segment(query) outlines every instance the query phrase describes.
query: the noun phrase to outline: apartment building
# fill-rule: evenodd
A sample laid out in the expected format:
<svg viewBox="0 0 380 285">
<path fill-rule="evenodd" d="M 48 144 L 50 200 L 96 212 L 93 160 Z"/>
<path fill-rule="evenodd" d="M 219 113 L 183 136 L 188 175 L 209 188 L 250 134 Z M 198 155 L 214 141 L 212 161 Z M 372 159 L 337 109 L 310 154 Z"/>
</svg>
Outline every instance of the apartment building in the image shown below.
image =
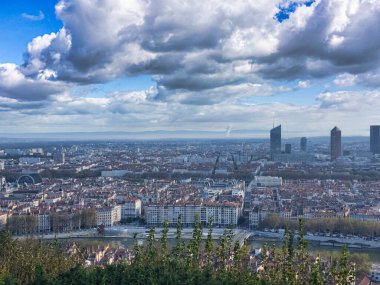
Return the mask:
<svg viewBox="0 0 380 285">
<path fill-rule="evenodd" d="M 50 232 L 51 230 L 51 226 L 50 215 L 46 213 L 42 214 L 37 215 L 37 226 L 38 232 L 44 233 L 45 232 Z"/>
<path fill-rule="evenodd" d="M 121 208 L 120 204 L 115 206 L 106 207 L 98 208 L 96 212 L 97 225 L 102 225 L 102 224 L 107 227 L 113 226 L 115 224 L 120 222 L 121 220 Z"/>
<path fill-rule="evenodd" d="M 121 219 L 136 218 L 142 217 L 141 216 L 141 200 L 137 198 L 129 198 L 125 203 L 121 204 Z"/>
<path fill-rule="evenodd" d="M 208 222 L 209 218 L 212 218 L 214 225 L 219 226 L 230 226 L 228 225 L 236 226 L 239 218 L 242 213 L 242 211 L 240 203 L 224 202 L 212 202 L 207 203 L 177 204 L 163 205 L 165 204 L 152 204 L 147 206 L 146 211 L 146 220 L 148 225 L 161 225 L 165 220 L 169 222 L 170 225 L 175 225 L 180 217 L 183 226 L 192 226 L 195 221 L 195 216 L 197 215 L 200 221 L 205 224 Z"/>
</svg>

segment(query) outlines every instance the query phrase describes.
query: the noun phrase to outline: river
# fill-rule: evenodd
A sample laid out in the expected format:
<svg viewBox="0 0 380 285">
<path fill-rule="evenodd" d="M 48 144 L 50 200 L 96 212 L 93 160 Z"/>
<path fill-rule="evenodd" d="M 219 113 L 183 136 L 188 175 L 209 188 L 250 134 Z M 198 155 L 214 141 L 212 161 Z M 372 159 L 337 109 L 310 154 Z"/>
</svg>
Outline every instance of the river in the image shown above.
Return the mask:
<svg viewBox="0 0 380 285">
<path fill-rule="evenodd" d="M 82 238 L 77 238 L 63 239 L 77 242 L 88 245 L 107 244 L 118 247 L 131 247 L 134 241 L 132 238 L 122 237 L 84 237 Z M 261 248 L 265 245 L 269 246 L 274 244 L 277 248 L 282 246 L 282 241 L 275 239 L 268 238 L 264 237 L 253 237 L 250 242 L 251 249 Z M 316 242 L 308 242 L 308 250 L 314 254 L 319 253 L 326 255 L 330 253 L 338 253 L 341 251 L 341 247 L 325 246 L 321 246 Z M 350 253 L 351 252 L 368 254 L 370 259 L 372 263 L 380 263 L 380 248 L 349 248 Z M 173 246 L 176 242 L 175 239 L 169 239 L 169 243 Z"/>
</svg>

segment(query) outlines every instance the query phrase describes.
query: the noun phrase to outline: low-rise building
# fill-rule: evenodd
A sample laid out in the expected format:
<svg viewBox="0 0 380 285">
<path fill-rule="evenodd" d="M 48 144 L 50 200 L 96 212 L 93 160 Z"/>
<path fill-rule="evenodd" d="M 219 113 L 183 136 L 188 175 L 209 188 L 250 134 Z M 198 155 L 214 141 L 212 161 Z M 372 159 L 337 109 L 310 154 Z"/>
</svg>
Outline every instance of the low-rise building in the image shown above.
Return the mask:
<svg viewBox="0 0 380 285">
<path fill-rule="evenodd" d="M 261 210 L 257 210 L 253 209 L 249 214 L 249 226 L 251 227 L 255 227 L 259 226 L 259 225 L 267 216 L 268 212 L 260 211 Z"/>
<path fill-rule="evenodd" d="M 42 213 L 44 214 L 39 214 L 37 217 L 37 226 L 38 232 L 43 233 L 52 231 L 51 230 L 51 226 L 50 215 L 46 213 Z"/>
<path fill-rule="evenodd" d="M 115 206 L 98 208 L 96 211 L 96 215 L 97 225 L 103 225 L 107 227 L 108 227 L 112 226 L 121 221 L 121 208 L 120 204 Z"/>
<path fill-rule="evenodd" d="M 137 198 L 129 198 L 125 203 L 121 205 L 121 219 L 136 218 L 142 217 L 141 216 L 141 200 Z"/>
</svg>

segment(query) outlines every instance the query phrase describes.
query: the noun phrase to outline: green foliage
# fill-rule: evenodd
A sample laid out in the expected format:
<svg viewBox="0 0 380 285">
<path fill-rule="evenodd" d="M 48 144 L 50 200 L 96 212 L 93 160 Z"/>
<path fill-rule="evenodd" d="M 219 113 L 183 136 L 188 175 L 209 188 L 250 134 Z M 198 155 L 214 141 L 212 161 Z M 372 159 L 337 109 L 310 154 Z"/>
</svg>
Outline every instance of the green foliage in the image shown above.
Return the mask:
<svg viewBox="0 0 380 285">
<path fill-rule="evenodd" d="M 354 266 L 349 263 L 349 254 L 346 246 L 345 245 L 342 249 L 341 255 L 337 263 L 338 268 L 337 269 L 337 276 L 338 284 L 343 285 L 348 285 L 355 281 L 354 275 L 355 277 L 355 272 Z"/>
<path fill-rule="evenodd" d="M 36 232 L 37 230 L 37 216 L 33 215 L 13 215 L 15 216 L 10 216 L 7 221 L 7 228 L 14 234 L 31 234 Z"/>
<path fill-rule="evenodd" d="M 166 264 L 168 252 L 168 240 L 169 224 L 167 220 L 165 220 L 163 226 L 164 226 L 162 231 L 161 244 L 161 255 L 164 263 L 165 262 Z"/>
<path fill-rule="evenodd" d="M 0 272 L 5 276 L 4 280 L 5 284 L 27 284 L 35 281 L 36 277 L 46 276 L 46 280 L 52 276 L 55 276 L 70 269 L 76 262 L 76 257 L 68 258 L 63 252 L 57 243 L 43 243 L 36 239 L 17 240 L 12 238 L 9 231 L 5 231 L 0 234 Z M 40 283 L 32 283 L 35 284 L 42 284 Z"/>
<path fill-rule="evenodd" d="M 321 266 L 319 258 L 317 258 L 317 259 L 312 266 L 311 278 L 310 283 L 312 285 L 322 285 L 323 283 L 323 279 L 321 271 Z"/>
<path fill-rule="evenodd" d="M 357 235 L 371 237 L 380 236 L 380 223 L 376 221 L 366 221 L 347 218 L 325 218 L 323 219 L 307 220 L 304 223 L 304 229 L 308 232 L 316 233 L 318 232 L 333 233 L 347 235 Z M 281 219 L 277 214 L 271 213 L 260 223 L 259 227 L 262 229 L 266 228 L 275 229 L 283 228 L 287 227 L 290 229 L 296 230 L 299 226 L 296 220 L 291 220 Z"/>
<path fill-rule="evenodd" d="M 205 251 L 207 263 L 208 266 L 211 266 L 212 258 L 213 254 L 214 244 L 212 240 L 212 235 L 213 229 L 212 225 L 213 223 L 213 219 L 211 216 L 208 221 L 208 226 L 207 224 L 208 230 L 207 238 L 206 240 L 205 247 Z"/>
<path fill-rule="evenodd" d="M 195 220 L 192 240 L 186 245 L 182 239 L 182 226 L 180 218 L 177 225 L 176 245 L 170 248 L 168 244 L 168 222 L 164 223 L 160 240 L 156 242 L 155 235 L 155 228 L 151 228 L 144 246 L 139 246 L 136 234 L 133 249 L 135 257 L 131 264 L 121 262 L 113 265 L 84 267 L 83 259 L 69 258 L 56 243 L 42 243 L 37 240 L 20 241 L 12 238 L 8 231 L 0 234 L 0 284 L 60 285 L 125 284 L 252 284 L 285 284 L 316 284 L 349 284 L 355 276 L 354 267 L 350 260 L 347 249 L 343 249 L 341 254 L 331 262 L 317 258 L 312 258 L 307 251 L 307 244 L 304 238 L 304 222 L 299 220 L 299 233 L 296 238 L 292 230 L 286 230 L 282 249 L 265 246 L 260 259 L 252 258 L 249 254 L 249 247 L 247 241 L 242 244 L 234 240 L 233 229 L 225 230 L 218 243 L 212 242 L 212 218 L 208 222 L 208 232 L 206 240 L 202 240 L 202 227 L 197 216 Z"/>
<path fill-rule="evenodd" d="M 304 220 L 300 218 L 299 223 L 298 238 L 298 242 L 296 256 L 297 263 L 299 264 L 298 268 L 299 274 L 300 276 L 304 276 L 308 274 L 307 260 L 309 256 L 307 252 L 307 242 L 304 237 L 305 234 L 304 229 Z"/>
<path fill-rule="evenodd" d="M 49 218 L 51 231 L 55 233 L 62 232 L 69 232 L 69 231 L 87 228 L 91 228 L 96 226 L 96 209 L 84 209 L 81 211 L 73 214 L 65 213 L 60 213 L 56 212 L 51 214 Z M 23 235 L 27 234 L 32 235 L 38 233 L 38 217 L 35 215 L 24 214 L 22 215 L 16 215 L 10 216 L 7 220 L 7 228 L 12 234 L 17 235 Z"/>
<path fill-rule="evenodd" d="M 33 285 L 48 285 L 49 281 L 48 282 L 48 277 L 44 267 L 40 264 L 37 264 L 35 271 L 35 276 L 34 281 L 30 284 Z"/>
</svg>

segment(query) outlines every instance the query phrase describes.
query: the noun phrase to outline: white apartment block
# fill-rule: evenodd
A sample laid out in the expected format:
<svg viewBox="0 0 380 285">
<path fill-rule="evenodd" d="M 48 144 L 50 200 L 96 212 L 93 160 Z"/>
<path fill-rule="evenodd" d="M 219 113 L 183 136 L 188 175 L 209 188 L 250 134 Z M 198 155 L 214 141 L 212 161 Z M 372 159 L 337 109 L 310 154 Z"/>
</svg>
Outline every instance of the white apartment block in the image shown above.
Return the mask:
<svg viewBox="0 0 380 285">
<path fill-rule="evenodd" d="M 96 213 L 97 225 L 102 225 L 102 224 L 107 227 L 110 227 L 117 223 L 121 222 L 121 207 L 122 206 L 118 205 L 117 206 L 107 207 L 97 208 Z"/>
<path fill-rule="evenodd" d="M 254 180 L 251 181 L 249 187 L 250 185 L 250 188 L 254 186 L 259 187 L 274 187 L 281 186 L 282 184 L 282 179 L 281 177 L 263 176 L 255 176 Z"/>
<path fill-rule="evenodd" d="M 259 212 L 257 212 L 251 211 L 249 214 L 249 226 L 254 226 L 254 227 L 259 225 L 260 221 L 260 217 Z"/>
<path fill-rule="evenodd" d="M 194 224 L 195 215 L 198 215 L 200 222 L 204 223 L 206 224 L 211 217 L 215 226 L 227 226 L 231 225 L 236 226 L 239 218 L 242 213 L 241 205 L 238 203 L 209 203 L 207 204 L 192 205 L 190 204 L 170 205 L 154 204 L 148 205 L 146 209 L 146 220 L 148 225 L 161 225 L 166 219 L 170 225 L 175 225 L 178 221 L 179 217 L 181 217 L 181 221 L 184 226 L 190 226 Z"/>
<path fill-rule="evenodd" d="M 50 232 L 51 230 L 50 215 L 48 214 L 41 214 L 37 215 L 37 227 L 38 232 Z"/>
<path fill-rule="evenodd" d="M 268 213 L 263 211 L 251 211 L 249 214 L 249 226 L 252 227 L 257 227 L 260 223 L 261 222 L 265 219 Z"/>
<path fill-rule="evenodd" d="M 37 164 L 41 162 L 41 159 L 38 157 L 23 157 L 19 158 L 19 163 L 24 165 Z"/>
<path fill-rule="evenodd" d="M 133 218 L 137 218 L 141 216 L 141 200 L 137 198 L 132 198 L 128 200 L 123 204 L 121 206 L 121 219 Z"/>
</svg>

